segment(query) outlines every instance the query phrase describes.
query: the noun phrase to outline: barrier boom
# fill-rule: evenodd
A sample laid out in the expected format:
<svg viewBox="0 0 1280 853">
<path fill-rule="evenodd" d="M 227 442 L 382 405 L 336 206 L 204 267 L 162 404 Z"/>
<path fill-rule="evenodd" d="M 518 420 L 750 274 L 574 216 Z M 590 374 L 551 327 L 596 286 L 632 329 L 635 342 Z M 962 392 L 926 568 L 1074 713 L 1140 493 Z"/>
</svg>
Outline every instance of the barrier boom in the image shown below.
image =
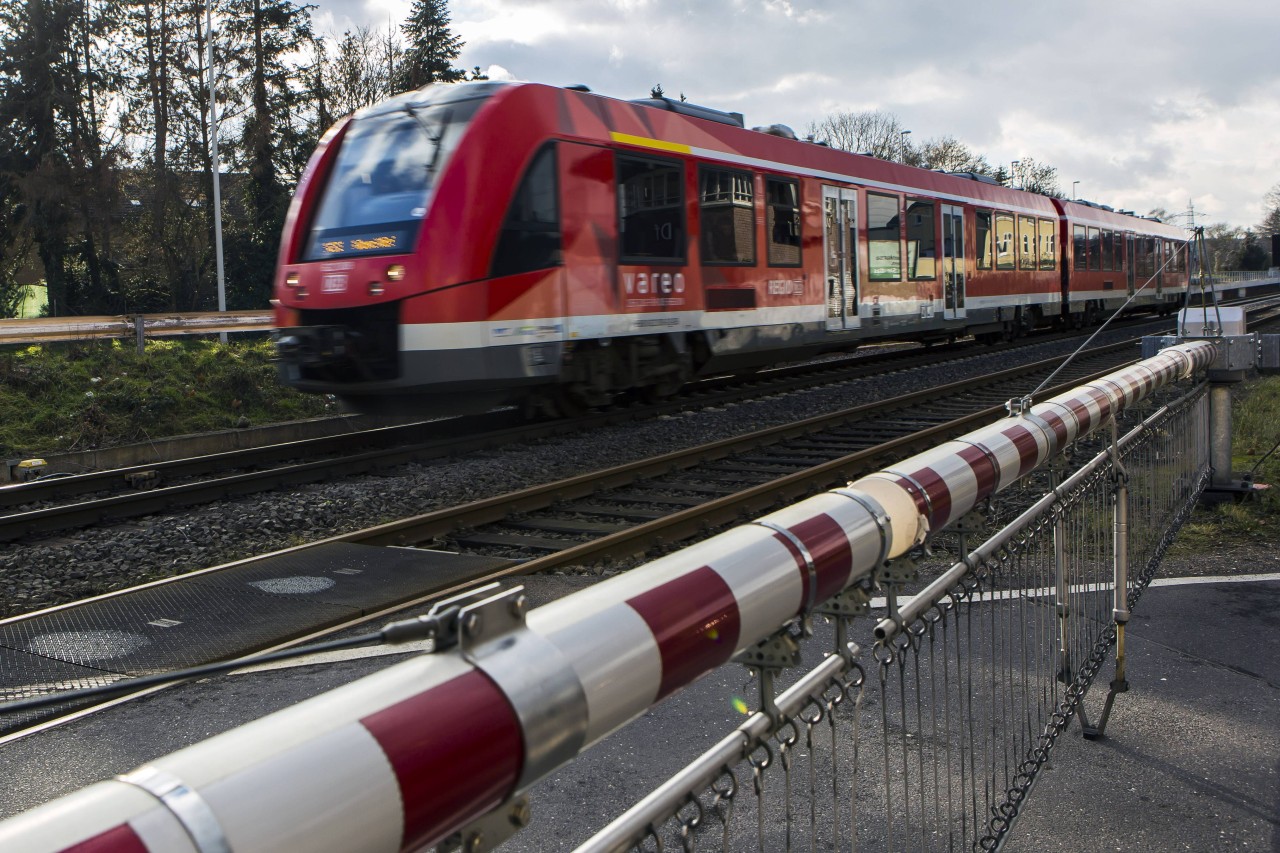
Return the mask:
<svg viewBox="0 0 1280 853">
<path fill-rule="evenodd" d="M 407 661 L 0 823 L 0 849 L 110 853 L 129 851 L 397 851 L 434 845 L 505 802 L 628 721 L 851 584 L 871 578 L 886 559 L 896 557 L 1155 390 L 1209 366 L 1216 352 L 1212 342 L 1183 344 L 836 490 L 819 495 L 525 614 L 522 599 L 510 592 L 468 602 L 458 614 L 458 648 Z M 527 812 L 515 810 L 511 822 L 527 821 Z"/>
</svg>

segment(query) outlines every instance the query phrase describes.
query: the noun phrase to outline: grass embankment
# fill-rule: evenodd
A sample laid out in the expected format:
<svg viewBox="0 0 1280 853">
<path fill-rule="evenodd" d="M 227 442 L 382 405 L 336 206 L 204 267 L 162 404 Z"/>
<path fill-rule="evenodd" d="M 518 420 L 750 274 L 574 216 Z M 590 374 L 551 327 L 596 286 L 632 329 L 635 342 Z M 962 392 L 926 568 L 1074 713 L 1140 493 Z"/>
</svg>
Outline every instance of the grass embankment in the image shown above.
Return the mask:
<svg viewBox="0 0 1280 853">
<path fill-rule="evenodd" d="M 1280 450 L 1276 450 L 1255 470 L 1255 483 L 1269 484 L 1272 488 L 1256 493 L 1254 499 L 1240 503 L 1228 503 L 1209 508 L 1199 508 L 1183 528 L 1173 549 L 1174 554 L 1205 554 L 1244 545 L 1280 547 Z M 1280 439 L 1280 377 L 1273 376 L 1252 381 L 1233 389 L 1233 468 L 1238 475 L 1250 472 Z"/>
<path fill-rule="evenodd" d="M 284 389 L 276 381 L 270 341 L 221 343 L 215 340 L 149 340 L 141 356 L 131 342 L 100 341 L 34 346 L 0 352 L 0 459 L 98 448 L 168 436 L 315 417 L 335 411 L 325 398 Z"/>
</svg>

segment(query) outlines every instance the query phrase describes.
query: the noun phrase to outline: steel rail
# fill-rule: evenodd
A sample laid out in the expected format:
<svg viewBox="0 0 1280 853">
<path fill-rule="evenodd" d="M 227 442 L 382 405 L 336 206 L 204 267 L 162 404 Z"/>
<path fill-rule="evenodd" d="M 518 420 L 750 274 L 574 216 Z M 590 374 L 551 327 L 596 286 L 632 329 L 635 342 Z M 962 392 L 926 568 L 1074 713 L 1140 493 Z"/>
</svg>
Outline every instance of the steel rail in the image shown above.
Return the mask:
<svg viewBox="0 0 1280 853">
<path fill-rule="evenodd" d="M 643 477 L 695 465 L 833 427 L 891 409 L 908 408 L 946 391 L 956 393 L 1001 380 L 1017 378 L 1037 370 L 1048 370 L 1058 359 L 1050 359 L 937 388 L 928 389 L 756 432 L 512 492 L 203 569 L 0 620 L 2 626 L 147 589 L 247 565 L 266 558 L 298 554 L 333 543 L 397 546 L 430 539 L 459 529 L 500 520 L 515 512 L 525 512 L 593 493 L 606 486 L 625 486 Z M 777 492 L 771 495 L 768 482 L 740 492 L 742 513 L 809 492 L 850 472 L 917 445 L 928 445 L 939 436 L 1003 411 L 1001 404 L 966 413 L 960 417 L 776 479 Z M 678 541 L 711 526 L 712 513 L 726 513 L 727 521 L 737 516 L 732 494 L 599 539 L 599 555 L 616 555 L 629 549 L 636 554 L 636 542 Z M 546 570 L 592 555 L 592 543 L 585 543 L 520 564 L 517 569 L 494 577 Z M 1098 348 L 1085 355 L 1109 354 L 1133 347 L 1130 341 Z M 393 610 L 441 594 L 435 590 L 428 597 L 394 604 Z M 1059 386 L 1063 391 L 1086 379 L 1075 378 Z M 456 588 L 467 587 L 481 580 L 477 577 Z M 1087 374 L 1102 375 L 1115 365 Z M 671 532 L 681 527 L 679 537 Z"/>
<path fill-rule="evenodd" d="M 688 410 L 692 406 L 716 405 L 838 382 L 937 362 L 937 348 L 896 351 L 879 356 L 866 356 L 777 368 L 749 377 L 714 377 L 693 386 L 675 400 L 628 409 L 616 409 L 572 419 L 509 426 L 513 414 L 503 411 L 434 422 L 435 426 L 418 423 L 302 440 L 4 486 L 0 486 L 0 510 L 107 491 L 109 496 L 76 503 L 39 507 L 0 515 L 0 543 L 44 534 L 255 493 L 369 472 L 407 463 L 583 431 L 629 421 Z M 151 476 L 169 478 L 198 477 L 212 472 L 272 466 L 185 484 L 141 489 L 129 488 L 132 478 Z M 385 447 L 345 456 L 281 465 L 280 461 L 343 451 L 364 442 Z M 966 347 L 954 361 L 962 361 L 979 354 Z"/>
<path fill-rule="evenodd" d="M 387 604 L 378 610 L 262 648 L 238 650 L 237 655 L 270 652 L 308 642 L 381 619 L 408 608 L 485 583 L 517 575 L 532 574 L 571 565 L 642 554 L 656 545 L 673 545 L 781 504 L 794 501 L 877 469 L 886 459 L 935 446 L 942 439 L 961 434 L 1004 413 L 1003 404 L 991 405 L 761 484 L 583 543 L 566 542 L 564 550 L 471 577 Z M 207 576 L 283 555 L 304 556 L 306 551 L 334 543 L 393 546 L 421 542 L 460 528 L 501 520 L 512 513 L 542 508 L 613 485 L 625 485 L 642 476 L 664 472 L 810 434 L 892 408 L 911 408 L 947 392 L 958 393 L 1004 381 L 1025 381 L 1028 375 L 1049 370 L 1058 362 L 1055 358 L 923 391 L 689 449 L 402 520 L 117 591 L 7 619 L 0 619 L 0 627 L 200 576 Z M 1105 375 L 1133 358 L 1114 359 L 1114 354 L 1133 347 L 1132 340 L 1090 350 L 1085 358 L 1110 360 L 1083 373 L 1079 364 L 1051 393 L 1063 392 Z M 4 736 L 4 743 L 59 723 L 54 718 Z M 86 710 L 78 708 L 71 717 L 83 716 Z"/>
<path fill-rule="evenodd" d="M 71 504 L 37 507 L 0 516 L 0 542 L 9 541 L 292 486 L 298 486 L 424 460 L 554 436 L 687 409 L 692 405 L 713 405 L 879 373 L 887 366 L 900 370 L 937 362 L 938 353 L 951 348 L 910 349 L 770 369 L 750 377 L 713 377 L 692 386 L 675 400 L 629 409 L 617 409 L 569 420 L 509 426 L 511 416 L 498 412 L 439 421 L 434 428 L 417 423 L 314 438 L 4 486 L 0 486 L 0 509 L 50 502 L 105 492 L 110 496 Z M 1065 333 L 1054 337 L 1038 336 L 1030 342 L 1010 342 L 978 352 L 959 344 L 956 361 L 1076 335 Z M 163 480 L 199 477 L 229 469 L 246 471 L 199 482 L 169 486 L 155 485 Z M 344 458 L 282 463 L 340 452 Z M 348 452 L 353 444 L 374 448 L 355 454 Z M 1273 298 L 1258 301 L 1262 308 L 1280 302 Z"/>
</svg>

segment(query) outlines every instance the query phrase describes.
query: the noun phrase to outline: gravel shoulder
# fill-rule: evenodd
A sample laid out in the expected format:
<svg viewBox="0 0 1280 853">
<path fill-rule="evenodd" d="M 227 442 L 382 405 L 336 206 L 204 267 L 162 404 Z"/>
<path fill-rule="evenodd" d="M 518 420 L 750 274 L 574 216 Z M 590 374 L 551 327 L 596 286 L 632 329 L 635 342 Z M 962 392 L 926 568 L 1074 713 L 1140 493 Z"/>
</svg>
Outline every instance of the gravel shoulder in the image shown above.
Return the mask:
<svg viewBox="0 0 1280 853">
<path fill-rule="evenodd" d="M 1011 352 L 989 353 L 979 346 L 964 360 L 926 369 L 917 368 L 794 393 L 782 394 L 722 409 L 710 409 L 450 459 L 281 492 L 269 493 L 85 530 L 37 541 L 0 545 L 0 618 L 80 599 L 132 585 L 237 560 L 444 507 L 485 498 L 555 479 L 598 470 L 661 452 L 687 447 L 1054 356 L 1073 351 L 1074 342 L 1054 341 Z M 1132 336 L 1131 330 L 1099 335 L 1098 345 Z"/>
</svg>

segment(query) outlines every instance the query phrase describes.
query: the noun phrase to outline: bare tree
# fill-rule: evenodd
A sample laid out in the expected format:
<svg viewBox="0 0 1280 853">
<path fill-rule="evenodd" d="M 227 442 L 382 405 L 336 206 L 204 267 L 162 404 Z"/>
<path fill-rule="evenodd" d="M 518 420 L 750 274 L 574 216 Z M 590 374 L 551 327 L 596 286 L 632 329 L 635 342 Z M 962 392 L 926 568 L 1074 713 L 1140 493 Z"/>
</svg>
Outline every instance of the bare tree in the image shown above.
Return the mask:
<svg viewBox="0 0 1280 853">
<path fill-rule="evenodd" d="M 915 156 L 907 137 L 908 133 L 897 116 L 891 112 L 876 110 L 869 111 L 833 113 L 820 121 L 810 123 L 806 132 L 809 137 L 841 150 L 868 154 L 883 159 L 910 163 Z"/>
<path fill-rule="evenodd" d="M 1269 235 L 1280 234 L 1280 183 L 1276 183 L 1264 196 L 1264 204 L 1266 208 L 1266 212 L 1258 230 L 1263 235 Z"/>
<path fill-rule="evenodd" d="M 951 172 L 970 172 L 978 174 L 991 174 L 991 168 L 985 157 L 974 152 L 966 145 L 953 136 L 946 135 L 927 140 L 917 151 L 920 167 Z"/>
<path fill-rule="evenodd" d="M 1204 263 L 1206 271 L 1213 273 L 1236 268 L 1238 264 L 1243 240 L 1243 230 L 1224 222 L 1211 224 L 1205 227 L 1205 254 Z"/>
<path fill-rule="evenodd" d="M 1057 168 L 1025 156 L 1018 164 L 1017 172 L 1014 176 L 1017 187 L 1026 191 L 1059 198 L 1063 197 L 1057 183 L 1058 182 Z"/>
<path fill-rule="evenodd" d="M 389 50 L 400 51 L 397 41 L 394 46 L 367 26 L 344 32 L 335 56 L 327 62 L 327 81 L 331 97 L 329 106 L 333 118 L 344 116 L 362 107 L 373 104 L 391 95 L 390 63 L 387 54 Z"/>
</svg>

